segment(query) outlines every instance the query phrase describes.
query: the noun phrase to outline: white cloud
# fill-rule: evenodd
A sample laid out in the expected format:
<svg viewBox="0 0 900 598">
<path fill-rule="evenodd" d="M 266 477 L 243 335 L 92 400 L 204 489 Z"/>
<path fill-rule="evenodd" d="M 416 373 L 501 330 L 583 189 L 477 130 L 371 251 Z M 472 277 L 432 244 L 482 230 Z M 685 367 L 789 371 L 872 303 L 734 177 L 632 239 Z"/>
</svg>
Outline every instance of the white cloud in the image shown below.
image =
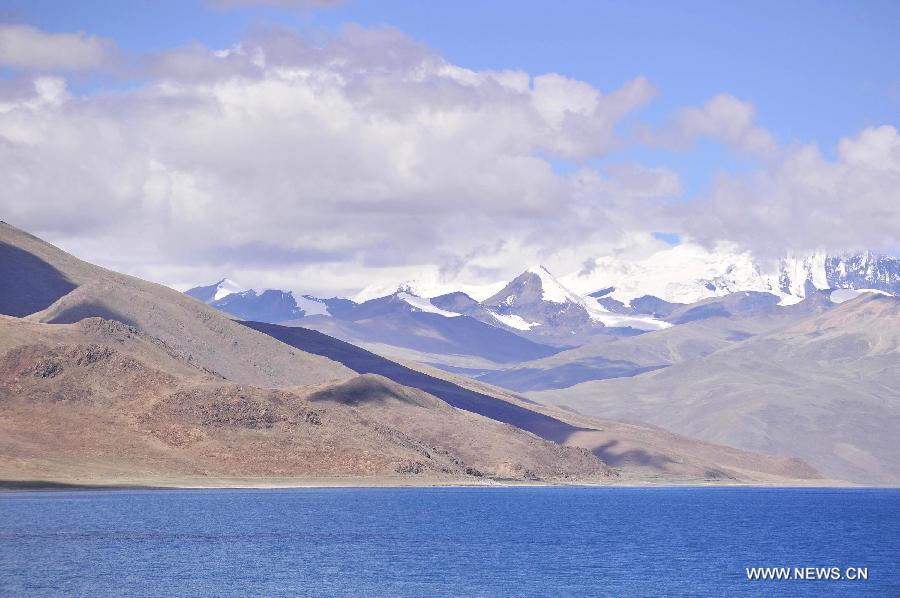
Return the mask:
<svg viewBox="0 0 900 598">
<path fill-rule="evenodd" d="M 778 160 L 769 164 L 763 169 L 747 175 L 719 177 L 709 197 L 688 211 L 686 228 L 698 238 L 708 243 L 722 239 L 732 240 L 764 257 L 780 257 L 786 254 L 819 250 L 834 251 L 870 249 L 891 251 L 900 246 L 900 136 L 893 125 L 863 129 L 857 136 L 841 139 L 835 160 L 828 160 L 813 143 L 784 149 Z"/>
<path fill-rule="evenodd" d="M 655 131 L 645 127 L 638 133 L 644 141 L 653 144 L 680 149 L 686 148 L 702 137 L 712 138 L 725 144 L 737 151 L 760 155 L 770 155 L 777 151 L 777 145 L 769 132 L 755 124 L 755 107 L 749 102 L 740 100 L 729 94 L 719 94 L 710 99 L 701 106 L 685 108 L 677 111 L 661 130 Z"/>
<path fill-rule="evenodd" d="M 110 41 L 81 32 L 73 33 L 50 33 L 28 25 L 0 24 L 0 65 L 16 69 L 37 70 L 75 70 L 96 68 L 104 64 L 109 59 L 116 46 Z"/>
<path fill-rule="evenodd" d="M 286 288 L 324 294 L 356 292 L 363 287 L 417 278 L 438 286 L 491 283 L 515 274 L 530 263 L 543 262 L 562 275 L 611 252 L 663 246 L 648 233 L 669 230 L 713 246 L 725 239 L 767 257 L 815 249 L 900 247 L 900 142 L 894 126 L 871 128 L 840 142 L 835 160 L 826 159 L 813 144 L 777 148 L 769 134 L 755 124 L 752 105 L 722 94 L 701 107 L 678 111 L 664 129 L 650 133 L 650 141 L 681 148 L 700 136 L 712 136 L 739 150 L 766 157 L 755 173 L 720 177 L 703 201 L 683 202 L 681 177 L 672 169 L 622 162 L 614 153 L 628 143 L 616 135 L 617 124 L 652 98 L 654 87 L 640 76 L 611 91 L 556 74 L 465 69 L 393 29 L 345 28 L 328 40 L 315 42 L 284 30 L 261 31 L 226 51 L 190 46 L 144 58 L 148 81 L 131 90 L 72 97 L 62 77 L 21 77 L 0 83 L 0 211 L 8 221 L 46 237 L 86 259 L 158 281 L 184 286 L 232 277 L 246 286 Z M 556 158 L 577 162 L 579 169 L 566 175 L 553 169 Z"/>
<path fill-rule="evenodd" d="M 619 89 L 605 96 L 587 83 L 567 78 L 557 74 L 548 74 L 533 78 L 532 103 L 547 124 L 557 135 L 557 141 L 553 149 L 560 155 L 567 158 L 577 158 L 589 154 L 601 154 L 615 146 L 616 140 L 613 127 L 621 117 L 649 101 L 655 92 L 654 87 L 642 76 L 628 82 Z"/>
<path fill-rule="evenodd" d="M 613 165 L 606 168 L 604 174 L 592 169 L 585 169 L 575 174 L 575 178 L 582 191 L 595 198 L 599 193 L 611 200 L 616 199 L 624 200 L 647 199 L 670 199 L 681 194 L 682 189 L 679 175 L 671 169 L 659 167 L 648 167 L 635 163 Z"/>
<path fill-rule="evenodd" d="M 223 53 L 192 47 L 150 58 L 154 79 L 132 90 L 70 99 L 60 79 L 42 80 L 28 96 L 17 95 L 0 114 L 0 208 L 11 222 L 49 237 L 86 258 L 174 284 L 200 282 L 226 273 L 251 286 L 286 286 L 323 293 L 353 290 L 401 270 L 428 269 L 482 282 L 550 254 L 560 241 L 584 243 L 615 237 L 623 224 L 609 210 L 654 194 L 655 184 L 604 171 L 605 187 L 585 188 L 576 178 L 555 173 L 547 156 L 583 158 L 600 155 L 618 145 L 613 128 L 618 119 L 647 101 L 653 88 L 641 77 L 608 93 L 556 74 L 532 78 L 527 72 L 471 71 L 452 64 L 396 31 L 349 28 L 319 46 L 285 31 L 267 31 Z"/>
</svg>

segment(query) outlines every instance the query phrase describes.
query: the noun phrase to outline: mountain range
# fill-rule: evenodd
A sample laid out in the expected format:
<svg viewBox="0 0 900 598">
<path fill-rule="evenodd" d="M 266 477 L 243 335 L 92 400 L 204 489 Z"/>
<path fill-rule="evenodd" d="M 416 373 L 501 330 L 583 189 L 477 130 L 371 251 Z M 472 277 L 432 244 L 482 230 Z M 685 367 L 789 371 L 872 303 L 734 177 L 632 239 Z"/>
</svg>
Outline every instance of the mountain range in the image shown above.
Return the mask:
<svg viewBox="0 0 900 598">
<path fill-rule="evenodd" d="M 892 448 L 900 416 L 900 341 L 893 329 L 899 326 L 900 259 L 868 254 L 811 257 L 781 261 L 776 272 L 767 274 L 745 256 L 727 254 L 735 262 L 716 266 L 721 275 L 690 278 L 710 265 L 683 265 L 687 278 L 661 283 L 659 277 L 635 281 L 592 271 L 590 287 L 582 274 L 556 279 L 545 266 L 533 266 L 481 301 L 459 291 L 424 298 L 407 284 L 391 294 L 357 303 L 349 299 L 303 298 L 321 308 L 314 315 L 292 303 L 291 318 L 267 320 L 287 326 L 315 329 L 391 359 L 498 386 L 545 404 L 552 404 L 595 417 L 610 417 L 657 426 L 712 442 L 765 453 L 800 456 L 830 476 L 865 483 L 900 483 L 900 462 Z M 669 268 L 677 255 L 691 256 L 694 248 L 672 248 L 661 260 Z M 638 263 L 625 271 L 652 274 L 654 266 Z M 243 315 L 230 309 L 225 296 L 212 304 L 239 317 Z M 635 294 L 648 289 L 662 290 L 659 295 Z M 262 305 L 262 293 L 247 296 Z M 596 289 L 583 295 L 574 288 Z"/>
<path fill-rule="evenodd" d="M 766 455 L 695 440 L 654 427 L 589 417 L 533 401 L 507 390 L 419 363 L 394 360 L 311 329 L 235 319 L 200 300 L 171 289 L 89 264 L 5 223 L 0 223 L 0 429 L 0 478 L 7 483 L 45 482 L 82 484 L 197 485 L 296 483 L 304 480 L 330 484 L 354 478 L 370 483 L 485 483 L 545 481 L 555 483 L 702 483 L 706 482 L 823 483 L 823 476 L 804 462 L 786 455 Z M 405 309 L 411 326 L 425 316 L 466 324 L 475 334 L 502 334 L 532 358 L 550 356 L 562 348 L 539 344 L 470 316 L 435 313 L 412 294 L 374 303 L 332 302 L 333 320 L 345 309 L 345 322 L 369 321 Z M 214 303 L 245 292 L 227 281 L 204 290 L 200 298 Z"/>
<path fill-rule="evenodd" d="M 712 278 L 688 278 L 664 284 L 646 263 L 631 264 L 631 272 L 648 278 L 625 280 L 619 278 L 622 268 L 608 274 L 591 273 L 589 284 L 578 274 L 558 279 L 543 265 L 532 266 L 480 302 L 461 290 L 430 297 L 419 295 L 411 285 L 403 284 L 393 293 L 358 303 L 348 298 L 324 299 L 281 290 L 245 291 L 226 278 L 213 285 L 190 289 L 187 293 L 239 318 L 275 323 L 302 324 L 345 340 L 397 355 L 451 368 L 494 369 L 499 365 L 542 357 L 607 338 L 642 334 L 709 317 L 738 315 L 750 311 L 787 314 L 798 313 L 788 307 L 805 302 L 829 306 L 852 297 L 856 291 L 900 293 L 900 259 L 868 253 L 841 257 L 816 255 L 800 260 L 782 260 L 777 274 L 762 276 L 760 267 L 743 254 L 699 254 L 706 260 L 730 258 L 734 262 L 715 266 L 723 273 Z M 679 271 L 688 276 L 708 270 L 707 261 L 679 263 L 675 258 L 697 258 L 697 248 L 679 246 L 656 256 L 668 271 Z M 661 295 L 633 295 L 640 288 L 665 288 Z M 580 293 L 572 289 L 588 285 L 592 292 Z M 528 345 L 512 338 L 507 332 L 528 340 Z M 731 294 L 744 298 L 724 301 Z"/>
<path fill-rule="evenodd" d="M 900 292 L 900 258 L 868 252 L 857 254 L 831 255 L 820 253 L 803 256 L 791 256 L 778 260 L 757 260 L 750 254 L 722 246 L 711 251 L 691 243 L 684 243 L 654 253 L 642 259 L 626 259 L 618 257 L 605 257 L 587 261 L 590 266 L 562 277 L 562 281 L 572 289 L 587 294 L 606 289 L 607 296 L 629 306 L 635 298 L 653 296 L 668 302 L 688 304 L 704 299 L 745 291 L 767 292 L 778 296 L 783 304 L 798 302 L 816 290 L 841 289 L 874 289 L 896 294 Z"/>
</svg>

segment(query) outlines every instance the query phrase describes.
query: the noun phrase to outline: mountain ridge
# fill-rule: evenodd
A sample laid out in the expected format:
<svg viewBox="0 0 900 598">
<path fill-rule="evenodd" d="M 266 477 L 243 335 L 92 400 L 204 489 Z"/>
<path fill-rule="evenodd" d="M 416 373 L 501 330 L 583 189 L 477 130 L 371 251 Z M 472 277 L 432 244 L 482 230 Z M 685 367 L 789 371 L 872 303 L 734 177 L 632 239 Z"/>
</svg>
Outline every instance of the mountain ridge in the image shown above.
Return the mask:
<svg viewBox="0 0 900 598">
<path fill-rule="evenodd" d="M 88 264 L 5 224 L 0 229 L 0 243 L 17 249 L 9 270 L 30 281 L 36 275 L 68 281 L 66 287 L 40 284 L 29 287 L 37 311 L 26 316 L 0 315 L 0 390 L 5 412 L 0 421 L 0 479 L 84 484 L 219 485 L 233 479 L 259 481 L 358 476 L 377 482 L 483 483 L 487 480 L 609 483 L 613 479 L 684 482 L 816 483 L 821 474 L 796 459 L 768 456 L 701 443 L 668 433 L 555 411 L 473 381 L 438 372 L 423 374 L 314 331 L 278 326 L 291 345 L 235 321 L 192 297 Z M 389 368 L 383 372 L 424 386 L 449 400 L 371 372 L 362 374 L 336 359 L 343 351 Z M 396 300 L 406 312 L 447 321 L 464 320 L 415 311 L 410 303 Z M 3 289 L 18 285 L 19 279 L 0 280 Z M 298 338 L 314 338 L 321 348 L 314 348 Z M 604 457 L 617 464 L 614 471 L 603 462 Z"/>
<path fill-rule="evenodd" d="M 706 254 L 688 245 L 661 252 L 660 267 L 673 270 L 682 263 L 699 263 L 704 275 L 691 280 L 689 276 L 679 282 L 639 288 L 631 282 L 621 285 L 622 276 L 654 278 L 653 274 L 637 264 L 617 274 L 600 266 L 589 275 L 571 274 L 558 279 L 544 265 L 533 265 L 505 284 L 503 288 L 480 301 L 474 299 L 447 309 L 432 304 L 431 300 L 462 294 L 471 299 L 463 289 L 431 296 L 406 284 L 400 284 L 394 292 L 377 298 L 406 294 L 421 309 L 451 317 L 455 313 L 472 316 L 488 324 L 524 333 L 547 331 L 549 322 L 557 323 L 557 329 L 550 337 L 585 333 L 596 327 L 630 327 L 640 330 L 658 330 L 668 325 L 658 310 L 742 292 L 770 293 L 778 298 L 781 305 L 792 305 L 821 290 L 878 290 L 892 294 L 900 294 L 900 258 L 868 252 L 835 256 L 819 253 L 803 258 L 784 258 L 779 262 L 777 270 L 767 273 L 745 253 Z M 331 307 L 338 299 L 322 299 L 305 294 L 296 302 L 291 291 L 279 291 L 294 312 L 285 311 L 271 318 L 249 317 L 273 323 L 310 315 L 331 315 Z M 222 302 L 225 295 L 207 303 L 220 302 L 217 307 L 242 318 L 250 314 L 260 316 L 260 311 L 245 311 Z M 209 295 L 212 288 L 221 294 L 224 282 L 240 287 L 226 278 L 213 285 L 191 289 L 188 293 Z M 253 296 L 260 302 L 268 290 Z M 679 251 L 685 255 L 672 261 L 672 255 Z M 363 305 L 348 299 L 339 299 L 348 304 Z"/>
<path fill-rule="evenodd" d="M 600 414 L 662 426 L 677 432 L 750 450 L 798 455 L 832 476 L 868 483 L 900 484 L 900 461 L 893 446 L 900 419 L 900 298 L 869 293 L 783 327 L 734 343 L 728 343 L 704 355 L 678 362 L 665 368 L 631 377 L 583 382 L 568 388 L 526 393 L 535 400 L 570 406 L 588 414 Z"/>
</svg>

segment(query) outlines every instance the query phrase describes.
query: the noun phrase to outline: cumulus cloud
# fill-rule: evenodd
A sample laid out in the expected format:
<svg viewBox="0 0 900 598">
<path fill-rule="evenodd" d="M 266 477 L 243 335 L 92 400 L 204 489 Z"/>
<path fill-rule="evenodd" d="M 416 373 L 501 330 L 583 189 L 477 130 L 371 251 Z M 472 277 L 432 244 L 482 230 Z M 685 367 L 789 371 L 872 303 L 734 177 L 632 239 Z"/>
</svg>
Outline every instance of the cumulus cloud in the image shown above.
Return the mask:
<svg viewBox="0 0 900 598">
<path fill-rule="evenodd" d="M 664 127 L 659 130 L 653 130 L 646 127 L 640 130 L 639 135 L 646 143 L 677 149 L 684 149 L 703 137 L 710 138 L 724 143 L 732 149 L 750 154 L 765 155 L 773 154 L 777 149 L 777 145 L 769 132 L 755 124 L 755 109 L 752 103 L 741 100 L 729 94 L 719 94 L 710 99 L 701 106 L 684 108 L 676 112 Z"/>
<path fill-rule="evenodd" d="M 231 48 L 215 50 L 193 45 L 141 58 L 146 81 L 123 91 L 74 96 L 59 73 L 24 73 L 0 83 L 0 211 L 8 221 L 44 236 L 86 259 L 147 278 L 184 287 L 229 275 L 247 286 L 284 288 L 323 294 L 349 294 L 362 288 L 387 289 L 405 279 L 428 279 L 434 288 L 485 284 L 514 275 L 530 263 L 545 262 L 559 274 L 591 269 L 598 256 L 662 247 L 651 231 L 671 231 L 713 246 L 727 240 L 766 257 L 807 250 L 900 247 L 900 142 L 894 126 L 869 128 L 840 142 L 834 159 L 825 158 L 814 144 L 779 147 L 755 122 L 752 104 L 721 94 L 700 107 L 677 111 L 662 129 L 642 132 L 645 142 L 684 148 L 700 135 L 715 138 L 739 151 L 765 157 L 756 172 L 717 178 L 709 194 L 697 201 L 682 201 L 682 178 L 670 168 L 623 161 L 614 154 L 631 141 L 616 134 L 623 120 L 653 98 L 653 84 L 639 76 L 610 91 L 558 74 L 465 69 L 392 28 L 345 27 L 331 37 L 310 39 L 282 29 L 257 30 Z M 576 162 L 575 172 L 559 172 L 557 160 Z M 33 59 L 28 68 L 53 70 Z"/>
<path fill-rule="evenodd" d="M 0 207 L 11 222 L 45 235 L 89 259 L 169 283 L 188 284 L 227 273 L 250 285 L 270 285 L 325 293 L 352 290 L 377 278 L 428 267 L 442 276 L 466 277 L 515 268 L 554 253 L 554 246 L 612 238 L 632 222 L 610 211 L 677 188 L 671 173 L 649 172 L 646 178 L 627 171 L 566 175 L 555 172 L 548 158 L 588 158 L 603 155 L 619 143 L 613 131 L 618 120 L 647 101 L 654 91 L 647 81 L 639 77 L 608 93 L 556 74 L 535 77 L 520 71 L 473 71 L 454 65 L 393 29 L 348 28 L 321 44 L 282 30 L 258 33 L 227 51 L 211 51 L 197 45 L 147 58 L 152 80 L 132 90 L 71 98 L 62 79 L 37 79 L 30 94 L 14 93 L 0 108 Z"/>
<path fill-rule="evenodd" d="M 609 201 L 643 199 L 670 199 L 681 194 L 682 187 L 679 175 L 671 169 L 659 167 L 648 167 L 635 163 L 613 165 L 605 168 L 603 173 L 593 169 L 583 169 L 575 177 L 581 189 L 592 197 L 601 194 Z"/>
<path fill-rule="evenodd" d="M 835 251 L 868 249 L 894 251 L 900 246 L 900 135 L 894 126 L 868 127 L 855 136 L 842 139 L 838 145 L 836 159 L 827 159 L 813 143 L 785 149 L 779 160 L 756 172 L 745 175 L 719 177 L 708 198 L 692 208 L 684 226 L 691 234 L 708 243 L 723 239 L 732 240 L 762 257 L 777 258 L 786 254 L 820 250 Z"/>
<path fill-rule="evenodd" d="M 116 48 L 112 41 L 80 32 L 74 33 L 50 33 L 28 25 L 8 24 L 0 24 L 0 65 L 17 69 L 46 71 L 55 70 L 78 70 L 96 68 L 107 62 Z"/>
<path fill-rule="evenodd" d="M 621 117 L 647 102 L 656 91 L 647 79 L 640 77 L 630 81 L 610 94 L 604 95 L 586 83 L 570 79 L 557 74 L 548 74 L 533 78 L 532 102 L 544 121 L 558 134 L 553 148 L 559 155 L 568 158 L 577 158 L 589 154 L 603 153 L 616 144 L 613 127 Z"/>
</svg>

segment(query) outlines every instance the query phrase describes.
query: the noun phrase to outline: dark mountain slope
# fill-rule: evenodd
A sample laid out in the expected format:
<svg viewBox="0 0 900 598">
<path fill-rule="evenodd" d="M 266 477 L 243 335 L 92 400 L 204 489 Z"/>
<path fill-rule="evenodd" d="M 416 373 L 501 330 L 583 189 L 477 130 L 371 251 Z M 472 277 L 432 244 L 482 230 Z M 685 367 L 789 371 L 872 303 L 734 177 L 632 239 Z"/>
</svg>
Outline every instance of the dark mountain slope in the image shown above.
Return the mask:
<svg viewBox="0 0 900 598">
<path fill-rule="evenodd" d="M 297 321 L 296 323 L 355 344 L 383 344 L 432 354 L 477 356 L 498 363 L 509 363 L 537 359 L 555 354 L 561 349 L 527 339 L 505 329 L 485 323 L 467 315 L 451 317 L 419 310 L 396 294 L 372 300 L 336 311 L 332 310 L 333 317 L 318 316 Z"/>
<path fill-rule="evenodd" d="M 76 287 L 64 274 L 50 264 L 36 256 L 15 246 L 0 241 L 0 314 L 18 317 L 22 317 L 46 308 Z"/>
<path fill-rule="evenodd" d="M 750 453 L 727 447 L 703 443 L 658 429 L 601 419 L 588 418 L 532 403 L 526 399 L 476 381 L 416 364 L 405 366 L 313 330 L 251 322 L 245 324 L 272 335 L 284 342 L 308 352 L 325 356 L 361 373 L 378 374 L 409 387 L 423 390 L 455 407 L 524 429 L 544 438 L 588 450 L 605 462 L 620 468 L 623 476 L 634 476 L 635 480 L 678 480 L 756 480 L 764 482 L 780 479 L 819 479 L 820 475 L 800 460 Z"/>
<path fill-rule="evenodd" d="M 251 328 L 270 335 L 280 341 L 307 352 L 327 357 L 361 374 L 369 373 L 382 375 L 402 385 L 420 389 L 445 401 L 451 405 L 531 432 L 543 438 L 563 443 L 578 428 L 554 418 L 538 413 L 488 395 L 476 392 L 409 368 L 365 350 L 317 331 L 298 327 L 289 327 L 258 322 L 240 322 Z"/>
</svg>

